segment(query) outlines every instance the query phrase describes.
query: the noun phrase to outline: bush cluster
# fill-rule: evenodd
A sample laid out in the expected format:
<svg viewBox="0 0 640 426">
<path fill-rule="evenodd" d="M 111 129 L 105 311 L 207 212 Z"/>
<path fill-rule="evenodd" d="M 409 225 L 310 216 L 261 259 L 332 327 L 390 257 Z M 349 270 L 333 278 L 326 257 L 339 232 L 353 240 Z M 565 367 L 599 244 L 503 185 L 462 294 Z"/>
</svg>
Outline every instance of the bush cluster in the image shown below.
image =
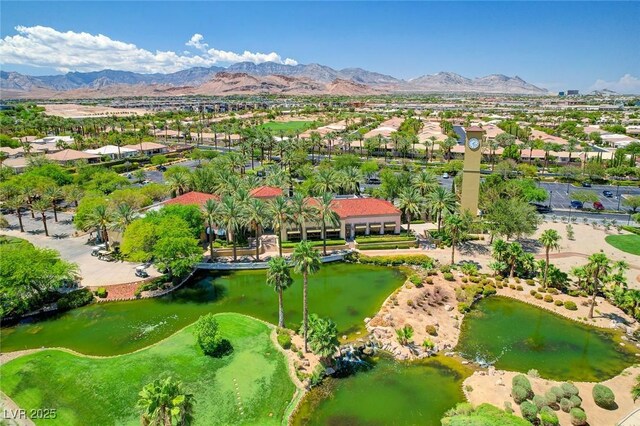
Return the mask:
<svg viewBox="0 0 640 426">
<path fill-rule="evenodd" d="M 587 424 L 587 418 L 585 412 L 581 408 L 575 407 L 570 410 L 571 424 L 574 426 L 582 426 Z"/>
<path fill-rule="evenodd" d="M 455 279 L 452 273 L 450 272 L 444 272 L 443 275 L 444 279 L 448 281 L 454 281 Z"/>
<path fill-rule="evenodd" d="M 277 331 L 277 340 L 281 347 L 286 350 L 291 348 L 292 342 L 291 336 L 288 331 L 280 328 Z"/>
<path fill-rule="evenodd" d="M 542 426 L 555 426 L 559 425 L 559 421 L 556 413 L 549 407 L 545 407 L 540 410 L 540 422 Z"/>
<path fill-rule="evenodd" d="M 88 304 L 94 301 L 94 297 L 89 289 L 85 288 L 73 291 L 64 295 L 57 300 L 57 306 L 59 311 L 64 311 L 80 307 Z"/>
<path fill-rule="evenodd" d="M 564 303 L 564 307 L 568 310 L 574 311 L 577 310 L 577 305 L 572 301 L 565 301 Z"/>
<path fill-rule="evenodd" d="M 230 353 L 232 349 L 229 341 L 221 337 L 217 321 L 214 315 L 210 313 L 200 317 L 194 326 L 196 338 L 199 345 L 205 354 L 214 357 L 220 357 Z"/>
<path fill-rule="evenodd" d="M 552 303 L 554 300 L 552 296 L 548 294 L 544 296 L 544 301 L 548 303 Z"/>
<path fill-rule="evenodd" d="M 594 401 L 599 407 L 607 409 L 613 409 L 616 405 L 615 400 L 615 396 L 612 390 L 606 386 L 601 384 L 596 384 L 593 388 L 592 393 Z"/>
<path fill-rule="evenodd" d="M 99 287 L 95 292 L 96 296 L 97 296 L 100 298 L 105 298 L 107 297 L 108 293 L 107 289 L 104 287 Z"/>
<path fill-rule="evenodd" d="M 538 407 L 533 403 L 529 401 L 524 401 L 520 404 L 520 408 L 522 417 L 532 423 L 536 423 L 538 412 Z"/>
<path fill-rule="evenodd" d="M 428 269 L 432 268 L 435 263 L 433 259 L 428 256 L 420 254 L 416 254 L 414 255 L 406 255 L 384 256 L 373 256 L 359 255 L 358 258 L 359 262 L 365 264 L 370 264 L 383 266 L 390 265 L 397 266 L 405 264 L 408 265 L 422 266 Z"/>
</svg>

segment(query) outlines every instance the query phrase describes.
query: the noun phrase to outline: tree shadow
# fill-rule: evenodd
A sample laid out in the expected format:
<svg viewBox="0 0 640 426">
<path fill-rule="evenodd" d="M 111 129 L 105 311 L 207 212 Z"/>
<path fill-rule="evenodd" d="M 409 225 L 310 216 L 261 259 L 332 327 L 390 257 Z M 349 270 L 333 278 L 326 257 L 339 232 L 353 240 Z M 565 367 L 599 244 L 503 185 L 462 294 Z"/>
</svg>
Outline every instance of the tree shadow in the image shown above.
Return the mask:
<svg viewBox="0 0 640 426">
<path fill-rule="evenodd" d="M 536 253 L 541 250 L 543 246 L 542 245 L 539 241 L 535 239 L 526 238 L 524 239 L 517 240 L 518 244 L 519 242 L 523 248 L 525 252 L 534 253 Z"/>
<path fill-rule="evenodd" d="M 44 230 L 42 229 L 37 229 L 35 230 L 31 230 L 25 231 L 28 233 L 32 235 L 37 235 L 44 234 Z"/>
<path fill-rule="evenodd" d="M 64 239 L 69 238 L 69 234 L 65 233 L 62 233 L 58 234 L 54 234 L 51 236 L 55 239 Z"/>
<path fill-rule="evenodd" d="M 620 323 L 626 326 L 630 325 L 629 324 L 627 320 L 621 316 L 617 314 L 612 312 L 613 313 L 606 313 L 599 315 L 603 318 L 609 319 L 618 323 Z"/>
<path fill-rule="evenodd" d="M 476 241 L 469 241 L 462 243 L 458 250 L 461 254 L 466 255 L 486 255 L 490 254 L 489 246 L 483 243 Z"/>
</svg>

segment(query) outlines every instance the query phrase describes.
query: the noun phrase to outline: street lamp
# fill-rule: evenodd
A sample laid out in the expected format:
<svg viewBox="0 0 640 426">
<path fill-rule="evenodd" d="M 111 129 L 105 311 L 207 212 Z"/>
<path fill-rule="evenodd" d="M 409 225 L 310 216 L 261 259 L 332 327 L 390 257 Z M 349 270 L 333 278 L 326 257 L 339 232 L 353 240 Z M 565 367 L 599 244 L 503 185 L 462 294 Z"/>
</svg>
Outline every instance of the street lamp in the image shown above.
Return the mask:
<svg viewBox="0 0 640 426">
<path fill-rule="evenodd" d="M 553 191 L 551 189 L 549 192 L 549 208 L 551 208 L 551 203 Z"/>
</svg>

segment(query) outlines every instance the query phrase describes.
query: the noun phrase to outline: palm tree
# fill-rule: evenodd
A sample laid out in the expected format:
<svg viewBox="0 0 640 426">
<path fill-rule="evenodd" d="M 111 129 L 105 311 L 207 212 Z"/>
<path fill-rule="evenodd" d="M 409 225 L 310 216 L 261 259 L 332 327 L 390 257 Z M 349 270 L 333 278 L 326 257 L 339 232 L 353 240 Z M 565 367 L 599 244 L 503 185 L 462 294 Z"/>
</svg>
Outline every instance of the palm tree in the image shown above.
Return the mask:
<svg viewBox="0 0 640 426">
<path fill-rule="evenodd" d="M 51 206 L 51 200 L 45 197 L 42 197 L 32 202 L 32 210 L 38 211 L 41 215 L 45 233 L 46 236 L 49 236 L 47 224 L 46 219 L 46 212 L 47 208 Z"/>
<path fill-rule="evenodd" d="M 548 271 L 550 262 L 549 255 L 551 250 L 559 250 L 560 247 L 559 242 L 561 237 L 556 230 L 551 229 L 547 229 L 540 235 L 539 241 L 545 248 L 545 252 L 546 262 L 543 275 L 543 285 L 545 289 L 547 286 Z"/>
<path fill-rule="evenodd" d="M 415 187 L 405 187 L 400 193 L 396 203 L 398 208 L 403 211 L 407 221 L 407 233 L 409 233 L 412 216 L 421 214 L 424 204 L 424 199 Z"/>
<path fill-rule="evenodd" d="M 468 229 L 469 221 L 464 217 L 460 215 L 452 215 L 447 216 L 445 220 L 445 232 L 451 240 L 451 245 L 452 249 L 451 256 L 451 265 L 455 264 L 455 248 L 458 243 L 463 239 Z"/>
<path fill-rule="evenodd" d="M 123 233 L 128 226 L 136 219 L 137 213 L 135 209 L 130 205 L 126 203 L 119 203 L 113 212 L 112 217 L 113 223 L 111 224 L 111 228 L 120 232 Z"/>
<path fill-rule="evenodd" d="M 314 179 L 314 184 L 313 189 L 316 194 L 331 193 L 335 193 L 338 187 L 336 173 L 333 169 L 325 168 L 320 170 L 315 174 Z"/>
<path fill-rule="evenodd" d="M 65 187 L 65 193 L 64 197 L 67 202 L 73 202 L 76 208 L 78 206 L 78 201 L 84 196 L 84 192 L 80 186 L 76 185 L 69 185 Z"/>
<path fill-rule="evenodd" d="M 213 226 L 217 221 L 220 215 L 220 203 L 216 200 L 210 199 L 205 202 L 204 207 L 204 215 L 207 222 L 208 228 L 208 232 L 207 236 L 208 240 L 210 255 L 211 259 L 213 256 L 213 232 L 214 234 Z"/>
<path fill-rule="evenodd" d="M 440 146 L 446 155 L 447 159 L 447 162 L 450 162 L 451 158 L 451 152 L 452 148 L 456 146 L 459 142 L 454 138 L 450 136 L 440 143 Z"/>
<path fill-rule="evenodd" d="M 323 255 L 326 256 L 327 255 L 326 246 L 326 226 L 327 224 L 335 226 L 339 223 L 339 217 L 337 213 L 333 210 L 333 199 L 332 194 L 328 193 L 324 193 L 318 200 L 318 204 L 317 209 L 319 215 L 321 219 L 322 233 L 323 243 Z"/>
<path fill-rule="evenodd" d="M 64 194 L 61 188 L 55 185 L 49 185 L 43 190 L 43 195 L 51 201 L 51 205 L 54 215 L 54 221 L 58 223 L 57 212 L 57 201 L 64 198 Z"/>
<path fill-rule="evenodd" d="M 362 179 L 362 175 L 360 171 L 357 167 L 348 167 L 339 173 L 339 177 L 340 185 L 343 190 L 348 194 L 354 194 L 359 195 L 359 183 Z"/>
<path fill-rule="evenodd" d="M 514 275 L 515 269 L 519 259 L 524 255 L 524 251 L 522 247 L 519 243 L 515 242 L 508 245 L 505 255 L 506 259 L 506 262 L 509 266 L 510 271 L 509 276 L 511 279 Z"/>
<path fill-rule="evenodd" d="M 18 194 L 4 201 L 3 205 L 10 209 L 14 211 L 18 219 L 20 230 L 20 232 L 25 232 L 22 219 L 22 214 L 21 210 L 24 206 L 26 201 L 25 197 L 21 194 Z"/>
<path fill-rule="evenodd" d="M 184 389 L 183 384 L 169 377 L 164 380 L 156 380 L 151 383 L 146 385 L 139 394 L 137 405 L 142 410 L 141 421 L 144 426 L 170 426 L 174 424 L 182 426 L 186 426 L 192 424 L 193 418 L 193 405 L 196 399 Z"/>
<path fill-rule="evenodd" d="M 282 257 L 274 257 L 269 260 L 266 281 L 267 285 L 271 286 L 278 294 L 278 327 L 285 328 L 283 302 L 283 291 L 290 287 L 293 282 L 286 260 Z"/>
<path fill-rule="evenodd" d="M 595 253 L 588 257 L 588 263 L 584 267 L 587 278 L 587 282 L 591 285 L 592 297 L 591 306 L 589 312 L 589 319 L 593 318 L 593 313 L 597 295 L 601 286 L 606 280 L 611 271 L 610 259 L 603 253 Z"/>
<path fill-rule="evenodd" d="M 290 207 L 287 199 L 282 196 L 278 196 L 267 203 L 267 210 L 268 216 L 271 218 L 270 223 L 276 233 L 278 240 L 279 256 L 282 256 L 282 236 L 281 236 L 283 228 L 290 216 Z"/>
<path fill-rule="evenodd" d="M 109 247 L 109 239 L 108 230 L 111 225 L 113 221 L 113 216 L 110 211 L 106 205 L 97 205 L 89 215 L 88 222 L 91 227 L 95 228 L 100 236 L 100 238 L 105 244 L 106 249 L 110 248 Z"/>
<path fill-rule="evenodd" d="M 243 210 L 243 206 L 235 197 L 227 195 L 222 198 L 220 208 L 221 220 L 225 227 L 228 237 L 231 241 L 233 246 L 233 260 L 237 261 L 236 244 L 236 234 L 242 225 Z"/>
<path fill-rule="evenodd" d="M 423 169 L 417 174 L 412 177 L 412 185 L 420 191 L 420 195 L 424 197 L 430 192 L 439 186 L 438 180 L 435 175 L 431 172 L 425 169 Z"/>
<path fill-rule="evenodd" d="M 179 169 L 171 173 L 171 175 L 167 178 L 166 182 L 171 190 L 173 192 L 177 195 L 182 195 L 189 189 L 190 177 L 189 172 Z"/>
<path fill-rule="evenodd" d="M 309 204 L 308 199 L 304 197 L 301 193 L 297 193 L 290 199 L 290 213 L 292 221 L 299 226 L 300 238 L 304 240 L 304 224 L 315 217 L 316 209 Z"/>
<path fill-rule="evenodd" d="M 308 275 L 317 272 L 321 265 L 321 261 L 319 253 L 314 249 L 310 243 L 306 241 L 303 241 L 296 245 L 291 258 L 293 262 L 295 272 L 302 273 L 303 277 L 303 331 L 304 349 L 305 353 L 308 353 L 307 335 L 308 331 L 308 300 L 307 296 L 308 290 Z"/>
<path fill-rule="evenodd" d="M 244 220 L 255 233 L 256 251 L 256 260 L 259 262 L 260 232 L 267 222 L 267 218 L 265 214 L 265 209 L 264 202 L 256 198 L 249 198 L 245 204 L 244 215 Z"/>
<path fill-rule="evenodd" d="M 438 232 L 440 231 L 443 214 L 453 212 L 456 206 L 456 197 L 452 192 L 440 186 L 439 186 L 427 195 L 426 200 L 428 206 L 432 214 L 437 216 Z"/>
</svg>

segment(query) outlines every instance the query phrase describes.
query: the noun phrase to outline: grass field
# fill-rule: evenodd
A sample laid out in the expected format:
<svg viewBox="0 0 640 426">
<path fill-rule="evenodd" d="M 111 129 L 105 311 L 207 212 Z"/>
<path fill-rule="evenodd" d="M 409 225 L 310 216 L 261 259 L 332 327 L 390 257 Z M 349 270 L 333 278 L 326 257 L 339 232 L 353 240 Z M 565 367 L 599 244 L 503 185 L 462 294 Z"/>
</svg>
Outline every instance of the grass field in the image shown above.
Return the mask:
<svg viewBox="0 0 640 426">
<path fill-rule="evenodd" d="M 157 378 L 170 376 L 181 380 L 196 399 L 194 418 L 196 424 L 280 424 L 285 410 L 296 390 L 289 377 L 284 357 L 274 346 L 270 338 L 270 327 L 254 319 L 237 314 L 218 314 L 217 318 L 223 335 L 230 340 L 234 350 L 231 355 L 218 359 L 205 356 L 195 342 L 191 327 L 177 333 L 161 343 L 135 353 L 107 358 L 93 358 L 81 357 L 57 350 L 47 350 L 18 358 L 0 367 L 2 381 L 0 389 L 10 397 L 23 409 L 55 408 L 59 411 L 56 420 L 35 420 L 36 424 L 84 425 L 121 424 L 140 425 L 139 414 L 135 407 L 141 387 Z"/>
<path fill-rule="evenodd" d="M 640 235 L 610 235 L 605 238 L 606 242 L 616 248 L 625 252 L 636 255 L 640 255 Z"/>
<path fill-rule="evenodd" d="M 313 122 L 309 121 L 299 121 L 279 122 L 272 121 L 264 123 L 261 127 L 275 132 L 284 131 L 286 132 L 299 130 L 301 132 L 306 130 L 311 126 Z"/>
</svg>

